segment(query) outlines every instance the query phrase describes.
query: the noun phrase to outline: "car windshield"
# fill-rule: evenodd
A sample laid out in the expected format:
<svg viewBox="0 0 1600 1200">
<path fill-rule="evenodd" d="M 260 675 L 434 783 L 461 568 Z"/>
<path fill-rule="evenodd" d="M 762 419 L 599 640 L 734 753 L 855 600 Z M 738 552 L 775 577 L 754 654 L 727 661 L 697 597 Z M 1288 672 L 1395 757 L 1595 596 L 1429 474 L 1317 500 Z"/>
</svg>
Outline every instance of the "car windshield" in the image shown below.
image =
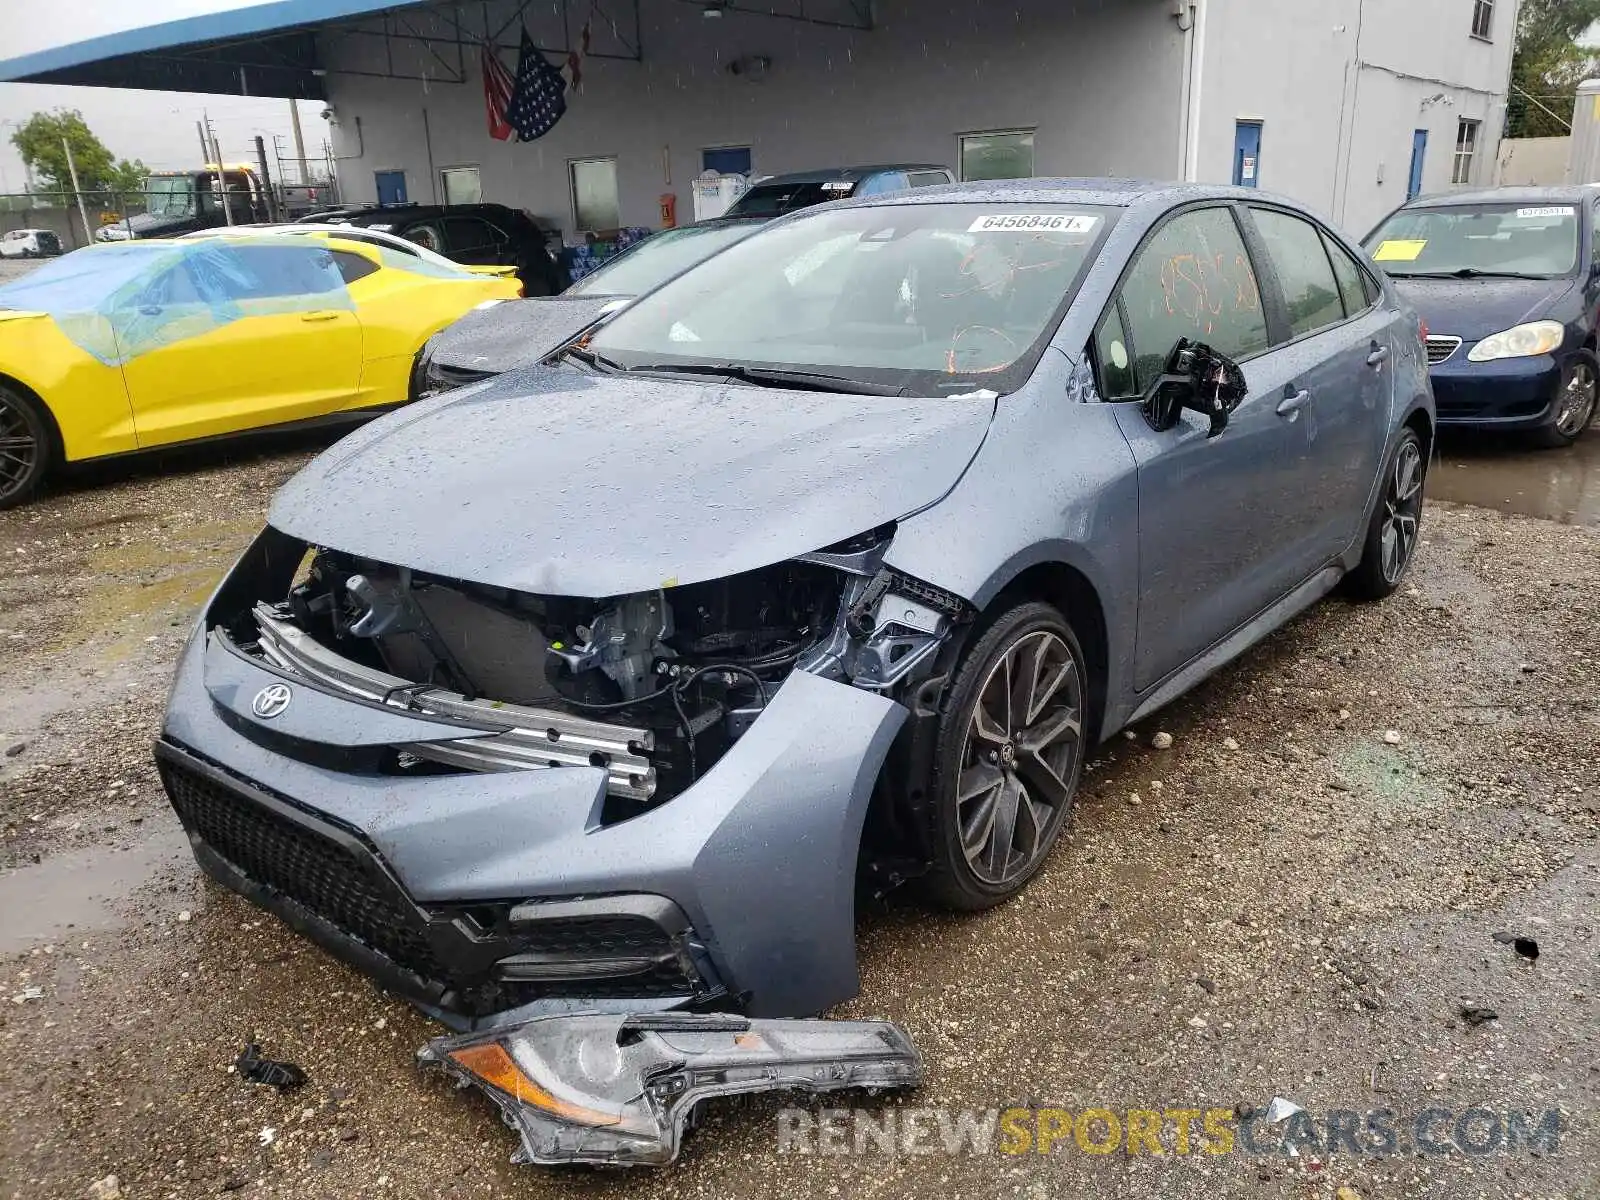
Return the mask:
<svg viewBox="0 0 1600 1200">
<path fill-rule="evenodd" d="M 642 295 L 724 249 L 748 237 L 761 227 L 756 221 L 719 225 L 693 226 L 660 232 L 635 246 L 572 286 L 567 295 L 634 296 Z"/>
<path fill-rule="evenodd" d="M 772 183 L 758 184 L 746 192 L 729 210 L 728 215 L 743 216 L 775 217 L 827 202 L 851 197 L 856 185 L 850 180 L 803 183 Z"/>
<path fill-rule="evenodd" d="M 146 182 L 147 212 L 156 216 L 184 216 L 194 213 L 195 185 L 189 176 L 150 176 Z"/>
<path fill-rule="evenodd" d="M 980 389 L 1011 392 L 1030 374 L 1115 216 L 1115 209 L 1083 205 L 898 204 L 817 212 L 770 228 L 712 258 L 620 313 L 588 342 L 595 365 L 607 369 L 783 373 L 798 384 L 849 390 L 851 384 L 933 396 Z"/>
<path fill-rule="evenodd" d="M 1553 278 L 1572 274 L 1577 265 L 1579 208 L 1576 204 L 1504 203 L 1401 210 L 1393 215 L 1365 243 L 1375 262 L 1393 277 L 1486 276 Z"/>
</svg>

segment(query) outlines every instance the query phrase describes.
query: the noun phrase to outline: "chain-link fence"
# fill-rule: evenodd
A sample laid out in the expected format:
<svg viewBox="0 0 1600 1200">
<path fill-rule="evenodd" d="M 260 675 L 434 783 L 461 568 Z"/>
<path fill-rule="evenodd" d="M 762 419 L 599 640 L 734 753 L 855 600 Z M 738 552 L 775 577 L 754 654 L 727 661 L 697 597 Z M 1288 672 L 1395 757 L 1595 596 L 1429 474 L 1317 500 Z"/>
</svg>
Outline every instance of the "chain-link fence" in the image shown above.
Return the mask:
<svg viewBox="0 0 1600 1200">
<path fill-rule="evenodd" d="M 288 220 L 340 206 L 336 181 L 315 179 L 304 185 L 275 185 L 269 189 L 246 181 L 231 181 L 225 195 L 198 174 L 193 178 L 178 174 L 154 179 L 147 191 L 68 191 L 0 194 L 0 235 L 16 230 L 43 230 L 54 234 L 64 252 L 94 242 L 180 235 L 200 228 Z"/>
</svg>

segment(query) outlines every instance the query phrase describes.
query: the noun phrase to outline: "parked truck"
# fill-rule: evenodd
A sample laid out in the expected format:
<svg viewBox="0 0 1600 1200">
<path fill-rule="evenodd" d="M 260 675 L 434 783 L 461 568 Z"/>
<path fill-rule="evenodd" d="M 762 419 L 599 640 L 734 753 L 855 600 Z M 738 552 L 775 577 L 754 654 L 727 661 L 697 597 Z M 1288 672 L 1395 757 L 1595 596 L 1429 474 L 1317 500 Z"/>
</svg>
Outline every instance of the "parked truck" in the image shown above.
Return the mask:
<svg viewBox="0 0 1600 1200">
<path fill-rule="evenodd" d="M 100 229 L 95 236 L 100 242 L 176 236 L 200 229 L 270 220 L 268 196 L 257 173 L 247 164 L 206 164 L 203 168 L 186 171 L 162 171 L 150 173 L 145 184 L 146 211 L 123 218 Z"/>
</svg>

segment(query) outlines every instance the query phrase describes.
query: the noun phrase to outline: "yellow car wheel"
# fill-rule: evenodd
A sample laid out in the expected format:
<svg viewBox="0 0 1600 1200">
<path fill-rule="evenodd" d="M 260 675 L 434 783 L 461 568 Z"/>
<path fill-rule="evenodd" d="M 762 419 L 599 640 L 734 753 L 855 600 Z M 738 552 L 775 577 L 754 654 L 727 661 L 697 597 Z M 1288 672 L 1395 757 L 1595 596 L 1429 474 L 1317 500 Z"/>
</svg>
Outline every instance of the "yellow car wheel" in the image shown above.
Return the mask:
<svg viewBox="0 0 1600 1200">
<path fill-rule="evenodd" d="M 54 464 L 57 454 L 54 426 L 44 408 L 35 398 L 12 385 L 0 384 L 0 510 L 21 504 L 31 497 Z"/>
</svg>

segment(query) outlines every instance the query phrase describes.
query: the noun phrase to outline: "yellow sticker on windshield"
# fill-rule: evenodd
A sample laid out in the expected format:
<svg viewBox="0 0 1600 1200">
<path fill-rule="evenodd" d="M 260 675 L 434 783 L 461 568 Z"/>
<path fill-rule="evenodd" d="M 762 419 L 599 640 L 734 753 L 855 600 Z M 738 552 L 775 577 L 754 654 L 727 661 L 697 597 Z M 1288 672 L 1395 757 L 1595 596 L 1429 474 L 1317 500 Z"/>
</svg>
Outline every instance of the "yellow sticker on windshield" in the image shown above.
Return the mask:
<svg viewBox="0 0 1600 1200">
<path fill-rule="evenodd" d="M 1373 255 L 1374 262 L 1415 262 L 1427 244 L 1427 240 L 1388 240 L 1381 243 Z"/>
</svg>

